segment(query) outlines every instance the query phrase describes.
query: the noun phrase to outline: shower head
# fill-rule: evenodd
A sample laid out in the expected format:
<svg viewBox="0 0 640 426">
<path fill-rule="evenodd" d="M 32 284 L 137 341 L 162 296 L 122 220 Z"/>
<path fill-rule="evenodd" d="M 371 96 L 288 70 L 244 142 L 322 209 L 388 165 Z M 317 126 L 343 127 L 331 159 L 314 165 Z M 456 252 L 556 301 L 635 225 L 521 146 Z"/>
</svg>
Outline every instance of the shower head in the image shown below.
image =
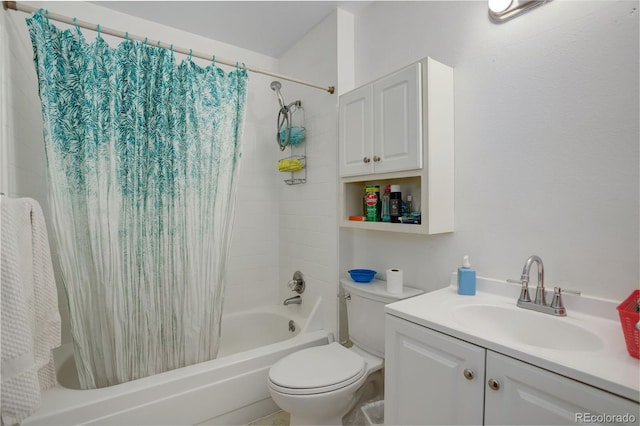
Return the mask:
<svg viewBox="0 0 640 426">
<path fill-rule="evenodd" d="M 271 89 L 275 91 L 278 97 L 278 100 L 282 109 L 285 109 L 285 103 L 280 91 L 281 87 L 282 87 L 280 82 L 278 81 L 273 81 L 270 85 Z"/>
</svg>

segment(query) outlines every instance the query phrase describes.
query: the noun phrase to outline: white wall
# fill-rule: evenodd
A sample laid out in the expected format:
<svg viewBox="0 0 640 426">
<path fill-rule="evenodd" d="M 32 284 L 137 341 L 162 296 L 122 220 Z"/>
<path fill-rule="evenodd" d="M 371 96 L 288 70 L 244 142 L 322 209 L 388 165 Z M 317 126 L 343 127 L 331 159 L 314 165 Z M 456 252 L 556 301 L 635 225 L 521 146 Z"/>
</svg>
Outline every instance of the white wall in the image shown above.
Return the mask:
<svg viewBox="0 0 640 426">
<path fill-rule="evenodd" d="M 274 94 L 269 88 L 270 78 L 252 73 L 249 78 L 247 112 L 244 134 L 235 223 L 228 267 L 225 306 L 226 312 L 248 309 L 256 305 L 279 302 L 279 261 L 278 242 L 279 234 L 278 201 L 280 185 L 275 183 L 277 155 L 270 137 L 274 134 Z M 2 81 L 3 94 L 2 105 L 2 146 L 7 148 L 7 165 L 2 172 L 7 174 L 7 194 L 16 197 L 26 196 L 38 199 L 48 217 L 46 171 L 42 133 L 42 123 L 35 71 L 32 60 L 33 52 L 24 20 L 27 15 L 21 12 L 1 11 L 1 22 L 10 48 L 2 51 L 0 60 L 8 69 Z M 123 14 L 90 3 L 72 2 L 34 3 L 35 7 L 46 7 L 54 12 L 87 21 L 169 42 L 175 45 L 214 53 L 219 57 L 247 63 L 259 68 L 276 71 L 278 62 L 275 58 L 270 57 Z M 69 342 L 67 309 L 59 278 L 59 295 L 64 331 L 63 340 Z M 83 29 L 86 38 L 91 41 L 95 38 L 95 33 Z M 106 40 L 113 46 L 122 41 L 105 35 Z M 208 62 L 193 58 L 201 66 Z M 182 55 L 175 55 L 179 62 Z M 62 28 L 65 24 L 55 24 Z"/>
<path fill-rule="evenodd" d="M 381 271 L 393 265 L 405 269 L 405 283 L 427 290 L 443 287 L 466 253 L 480 276 L 517 279 L 526 258 L 533 253 L 544 259 L 547 286 L 561 285 L 593 295 L 621 300 L 639 284 L 639 133 L 638 116 L 639 34 L 637 1 L 553 1 L 501 26 L 488 21 L 486 2 L 376 2 L 355 17 L 355 85 L 360 85 L 428 55 L 455 68 L 455 233 L 433 237 L 341 230 L 341 273 L 351 267 L 368 267 Z"/>
<path fill-rule="evenodd" d="M 301 99 L 305 112 L 307 135 L 306 146 L 308 175 L 306 184 L 289 186 L 281 181 L 289 175 L 281 173 L 279 178 L 280 220 L 280 274 L 282 299 L 295 295 L 286 286 L 287 281 L 291 280 L 294 270 L 303 271 L 307 286 L 300 309 L 307 312 L 319 295 L 323 300 L 323 317 L 326 328 L 334 331 L 337 317 L 337 269 L 338 261 L 336 189 L 337 181 L 336 157 L 337 153 L 337 96 L 320 90 L 282 81 L 282 90 L 286 103 Z M 280 73 L 326 86 L 335 85 L 337 80 L 337 12 L 334 12 L 314 28 L 302 39 L 279 58 Z M 275 141 L 269 145 L 280 154 Z M 281 156 L 288 156 L 288 149 Z"/>
</svg>

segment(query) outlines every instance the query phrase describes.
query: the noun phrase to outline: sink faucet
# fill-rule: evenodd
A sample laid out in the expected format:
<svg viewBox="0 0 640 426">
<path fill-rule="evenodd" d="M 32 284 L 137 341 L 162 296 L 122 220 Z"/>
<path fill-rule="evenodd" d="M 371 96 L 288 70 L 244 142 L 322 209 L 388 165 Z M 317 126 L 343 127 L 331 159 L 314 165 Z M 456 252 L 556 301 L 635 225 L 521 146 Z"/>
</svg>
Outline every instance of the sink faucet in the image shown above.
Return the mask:
<svg viewBox="0 0 640 426">
<path fill-rule="evenodd" d="M 579 295 L 580 292 L 569 290 L 563 290 L 559 287 L 555 287 L 553 299 L 550 305 L 547 305 L 544 284 L 544 269 L 542 259 L 538 256 L 532 255 L 526 261 L 519 281 L 509 279 L 508 282 L 517 283 L 522 285 L 521 292 L 517 302 L 517 306 L 522 308 L 550 314 L 557 316 L 566 316 L 566 310 L 563 304 L 561 294 L 564 291 Z M 537 265 L 538 277 L 535 300 L 532 302 L 529 295 L 528 286 L 530 279 L 530 272 L 531 268 L 534 263 Z"/>
<path fill-rule="evenodd" d="M 288 306 L 286 305 L 293 304 L 300 304 L 302 303 L 302 299 L 301 296 L 298 295 L 284 300 L 283 305 Z"/>
<path fill-rule="evenodd" d="M 540 305 L 546 305 L 546 301 L 544 285 L 544 269 L 542 259 L 538 256 L 532 254 L 526 261 L 522 271 L 521 280 L 523 287 L 527 287 L 530 279 L 530 272 L 531 266 L 535 263 L 537 264 L 538 278 L 536 290 L 535 302 L 533 303 Z"/>
</svg>

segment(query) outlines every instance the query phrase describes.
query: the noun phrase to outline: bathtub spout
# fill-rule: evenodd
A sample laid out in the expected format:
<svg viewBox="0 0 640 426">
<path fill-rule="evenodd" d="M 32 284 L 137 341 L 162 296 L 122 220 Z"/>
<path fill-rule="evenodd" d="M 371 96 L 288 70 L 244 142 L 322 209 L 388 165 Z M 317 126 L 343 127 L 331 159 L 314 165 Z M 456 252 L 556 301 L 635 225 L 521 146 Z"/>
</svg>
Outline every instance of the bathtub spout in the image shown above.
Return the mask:
<svg viewBox="0 0 640 426">
<path fill-rule="evenodd" d="M 302 300 L 301 296 L 298 295 L 284 300 L 283 304 L 286 306 L 290 304 L 301 304 Z"/>
</svg>

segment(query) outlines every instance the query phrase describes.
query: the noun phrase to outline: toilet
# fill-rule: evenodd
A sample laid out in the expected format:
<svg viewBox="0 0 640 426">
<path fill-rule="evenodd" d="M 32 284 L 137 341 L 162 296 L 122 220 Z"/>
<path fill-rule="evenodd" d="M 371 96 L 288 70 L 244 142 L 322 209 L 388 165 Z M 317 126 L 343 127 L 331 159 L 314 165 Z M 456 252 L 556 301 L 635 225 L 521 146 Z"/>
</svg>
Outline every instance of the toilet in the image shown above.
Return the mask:
<svg viewBox="0 0 640 426">
<path fill-rule="evenodd" d="M 341 425 L 343 416 L 357 403 L 358 391 L 366 381 L 369 375 L 381 369 L 384 363 L 384 348 L 385 320 L 384 305 L 423 293 L 421 290 L 405 287 L 402 293 L 387 293 L 385 281 L 374 280 L 370 283 L 356 283 L 348 279 L 341 279 L 347 304 L 349 336 L 354 345 L 349 349 L 335 342 L 322 346 L 307 348 L 286 356 L 272 366 L 269 373 L 268 384 L 271 396 L 277 405 L 291 414 L 290 425 Z"/>
</svg>

